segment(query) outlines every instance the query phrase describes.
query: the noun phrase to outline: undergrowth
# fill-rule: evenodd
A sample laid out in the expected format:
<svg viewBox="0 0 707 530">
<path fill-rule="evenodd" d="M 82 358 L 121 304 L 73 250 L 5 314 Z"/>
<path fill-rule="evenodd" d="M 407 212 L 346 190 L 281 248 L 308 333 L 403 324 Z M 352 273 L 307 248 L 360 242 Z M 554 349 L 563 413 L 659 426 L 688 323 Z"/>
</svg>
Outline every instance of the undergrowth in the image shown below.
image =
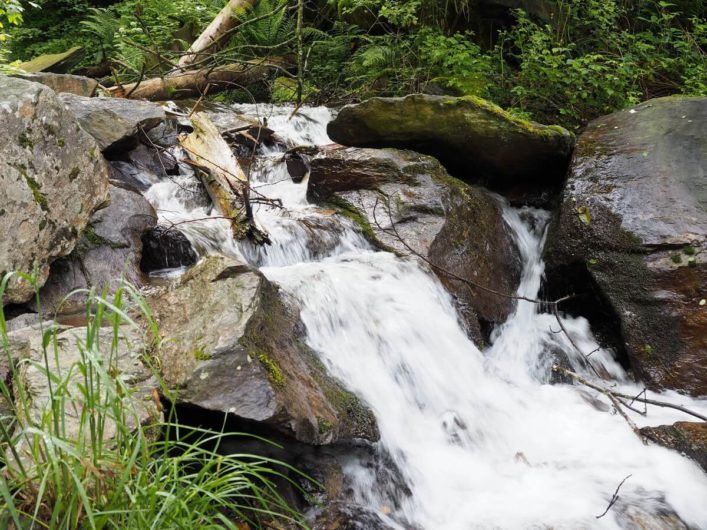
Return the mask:
<svg viewBox="0 0 707 530">
<path fill-rule="evenodd" d="M 4 312 L 0 308 L 0 342 L 10 370 L 8 379 L 0 382 L 0 392 L 11 413 L 0 420 L 0 442 L 3 465 L 0 475 L 0 527 L 13 529 L 72 529 L 261 528 L 266 524 L 306 527 L 300 515 L 290 508 L 276 488 L 276 482 L 292 482 L 298 472 L 283 463 L 254 454 L 219 454 L 220 441 L 234 433 L 216 432 L 179 425 L 169 418 L 146 425 L 142 407 L 159 409 L 157 389 L 152 390 L 154 402 L 138 397 L 119 360 L 126 348 L 138 348 L 146 365 L 160 344 L 159 330 L 144 299 L 131 285 L 123 284 L 114 294 L 81 291 L 86 298 L 85 327 L 68 329 L 51 322 L 36 324 L 36 339 L 28 352 L 8 330 Z M 10 281 L 22 280 L 39 289 L 35 279 L 30 276 L 6 274 L 0 283 L 1 300 Z M 80 354 L 69 367 L 60 358 L 74 345 Z M 37 377 L 42 383 L 38 392 Z"/>
</svg>

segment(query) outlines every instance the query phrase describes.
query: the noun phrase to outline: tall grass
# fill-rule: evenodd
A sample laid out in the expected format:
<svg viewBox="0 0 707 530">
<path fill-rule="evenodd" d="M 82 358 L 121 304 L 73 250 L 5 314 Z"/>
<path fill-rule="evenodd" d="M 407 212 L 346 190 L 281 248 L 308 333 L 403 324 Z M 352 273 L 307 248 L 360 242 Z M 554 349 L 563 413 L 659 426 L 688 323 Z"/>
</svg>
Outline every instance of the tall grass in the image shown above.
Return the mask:
<svg viewBox="0 0 707 530">
<path fill-rule="evenodd" d="M 67 368 L 58 369 L 66 338 L 59 326 L 40 324 L 41 352 L 20 360 L 9 339 L 4 312 L 0 306 L 0 343 L 11 367 L 11 382 L 0 381 L 0 391 L 12 410 L 11 421 L 0 422 L 0 444 L 5 463 L 0 475 L 0 528 L 95 529 L 157 529 L 260 528 L 274 522 L 279 527 L 306 527 L 305 523 L 278 492 L 276 485 L 298 473 L 286 464 L 255 455 L 221 455 L 217 449 L 226 434 L 177 425 L 168 418 L 148 428 L 142 425 L 139 405 L 118 367 L 119 348 L 125 348 L 125 329 L 141 334 L 141 343 L 159 348 L 159 333 L 146 302 L 132 286 L 124 284 L 113 294 L 82 291 L 87 298 L 85 328 L 76 328 L 74 335 L 80 357 Z M 38 397 L 22 377 L 30 368 L 45 378 L 48 396 Z M 6 274 L 0 283 L 1 301 L 13 274 Z M 18 275 L 39 290 L 31 276 Z M 146 361 L 151 352 L 144 351 Z"/>
</svg>

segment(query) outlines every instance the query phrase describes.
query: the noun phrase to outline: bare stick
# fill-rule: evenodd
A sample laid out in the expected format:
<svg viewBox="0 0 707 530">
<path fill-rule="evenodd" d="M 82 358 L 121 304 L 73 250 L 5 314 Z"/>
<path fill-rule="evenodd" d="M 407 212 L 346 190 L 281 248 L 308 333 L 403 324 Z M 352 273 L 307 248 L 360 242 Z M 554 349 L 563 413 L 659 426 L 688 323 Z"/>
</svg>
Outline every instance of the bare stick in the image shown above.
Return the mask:
<svg viewBox="0 0 707 530">
<path fill-rule="evenodd" d="M 641 398 L 617 392 L 590 382 L 579 375 L 567 369 L 555 364 L 552 369 L 556 372 L 564 373 L 580 383 L 588 387 L 598 391 L 606 395 L 610 395 L 616 398 L 631 400 L 660 407 L 674 409 L 695 417 L 703 421 L 707 422 L 707 417 L 684 407 L 667 402 L 647 398 L 645 396 Z"/>
<path fill-rule="evenodd" d="M 621 481 L 613 495 L 605 511 L 600 515 L 595 518 L 599 519 L 605 516 L 616 502 L 620 496 L 618 494 L 620 489 L 627 479 L 633 475 L 629 474 Z"/>
</svg>

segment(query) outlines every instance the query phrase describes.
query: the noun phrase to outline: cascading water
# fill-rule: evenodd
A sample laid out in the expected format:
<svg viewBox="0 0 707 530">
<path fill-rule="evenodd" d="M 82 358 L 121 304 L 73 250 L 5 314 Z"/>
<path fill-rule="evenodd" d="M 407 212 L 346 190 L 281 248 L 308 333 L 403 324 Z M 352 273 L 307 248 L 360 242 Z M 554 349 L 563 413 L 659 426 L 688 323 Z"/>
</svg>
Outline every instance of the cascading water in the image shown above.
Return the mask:
<svg viewBox="0 0 707 530">
<path fill-rule="evenodd" d="M 195 184 L 189 173 L 152 187 L 147 193 L 164 222 L 196 221 L 177 225 L 202 253 L 215 252 L 241 256 L 255 264 L 298 303 L 310 346 L 318 353 L 328 369 L 367 402 L 376 415 L 381 433 L 380 446 L 399 470 L 407 486 L 404 494 L 379 483 L 373 471 L 353 461 L 345 470 L 355 501 L 375 511 L 389 527 L 458 530 L 483 529 L 680 528 L 680 520 L 694 528 L 707 528 L 707 477 L 694 463 L 667 449 L 643 445 L 623 419 L 595 394 L 577 386 L 548 383 L 553 352 L 562 352 L 574 370 L 591 379 L 585 359 L 557 329 L 555 317 L 531 302 L 519 301 L 512 317 L 494 332 L 489 350 L 482 352 L 466 336 L 447 292 L 418 262 L 373 250 L 348 222 L 306 203 L 306 182 L 295 184 L 289 180 L 279 152 L 260 155 L 252 174 L 252 186 L 265 195 L 282 199 L 283 209 L 257 206 L 256 221 L 272 236 L 273 246 L 260 248 L 234 243 L 227 223 L 205 207 L 186 203 L 179 189 Z M 505 220 L 514 233 L 524 264 L 518 295 L 537 298 L 543 275 L 541 254 L 549 213 L 540 210 L 504 208 Z M 328 143 L 324 127 L 331 114 L 325 109 L 305 109 L 289 121 L 290 109 L 272 109 L 268 125 L 296 143 Z M 609 375 L 626 393 L 639 393 L 609 352 L 599 349 L 590 357 L 594 367 Z M 563 326 L 583 353 L 598 347 L 584 318 L 562 318 Z M 686 418 L 652 408 L 647 417 L 635 416 L 636 423 L 662 424 Z M 620 481 L 628 475 L 616 504 L 600 519 Z M 685 397 L 669 392 L 660 395 L 662 400 L 687 401 Z M 690 407 L 707 411 L 706 402 L 692 401 Z M 240 107 L 238 111 L 254 113 L 258 107 Z"/>
</svg>

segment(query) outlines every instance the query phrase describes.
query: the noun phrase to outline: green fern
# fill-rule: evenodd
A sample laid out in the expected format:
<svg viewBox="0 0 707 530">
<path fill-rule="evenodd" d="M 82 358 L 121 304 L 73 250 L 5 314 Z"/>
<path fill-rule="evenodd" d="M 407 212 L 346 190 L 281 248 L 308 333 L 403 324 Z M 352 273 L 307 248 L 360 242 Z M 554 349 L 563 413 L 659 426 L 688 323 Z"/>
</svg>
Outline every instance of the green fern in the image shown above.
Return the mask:
<svg viewBox="0 0 707 530">
<path fill-rule="evenodd" d="M 96 58 L 99 62 L 106 60 L 111 56 L 115 49 L 115 44 L 116 32 L 118 31 L 119 23 L 113 12 L 105 8 L 90 8 L 90 13 L 85 19 L 80 22 L 82 33 L 93 39 L 98 44 L 100 49 Z"/>
<path fill-rule="evenodd" d="M 239 37 L 236 41 L 236 46 L 242 49 L 249 50 L 251 54 L 258 56 L 267 55 L 274 55 L 287 52 L 295 34 L 296 25 L 294 20 L 289 15 L 287 7 L 287 0 L 261 0 L 249 13 L 243 24 L 243 29 Z"/>
</svg>

